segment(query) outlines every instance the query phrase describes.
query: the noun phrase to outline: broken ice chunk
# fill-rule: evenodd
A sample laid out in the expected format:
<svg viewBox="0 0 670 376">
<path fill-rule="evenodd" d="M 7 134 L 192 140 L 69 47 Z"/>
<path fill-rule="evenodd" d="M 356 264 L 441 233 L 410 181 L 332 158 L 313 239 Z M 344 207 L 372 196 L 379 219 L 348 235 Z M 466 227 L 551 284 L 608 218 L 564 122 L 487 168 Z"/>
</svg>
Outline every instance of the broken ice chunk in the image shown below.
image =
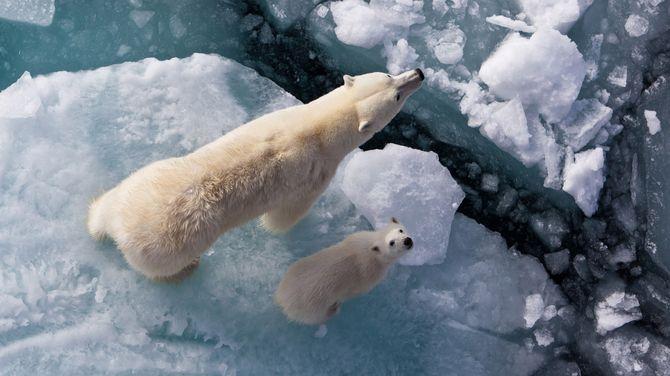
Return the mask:
<svg viewBox="0 0 670 376">
<path fill-rule="evenodd" d="M 657 115 L 656 111 L 645 110 L 644 113 L 645 118 L 648 130 L 651 135 L 655 135 L 657 133 L 661 130 L 661 124 L 657 116 Z"/>
<path fill-rule="evenodd" d="M 520 20 L 513 20 L 507 17 L 500 15 L 486 17 L 486 21 L 491 24 L 507 28 L 508 29 L 528 33 L 534 33 L 537 27 L 531 26 Z"/>
<path fill-rule="evenodd" d="M 466 41 L 466 35 L 457 27 L 451 24 L 449 27 L 443 30 L 434 30 L 427 35 L 426 40 L 426 44 L 438 61 L 439 61 L 443 64 L 456 64 L 463 58 L 463 51 Z"/>
<path fill-rule="evenodd" d="M 526 328 L 530 328 L 533 327 L 537 321 L 541 318 L 544 312 L 544 302 L 541 294 L 533 294 L 526 297 L 525 300 L 524 319 Z"/>
<path fill-rule="evenodd" d="M 527 121 L 521 101 L 517 97 L 501 105 L 491 113 L 489 118 L 480 129 L 481 133 L 495 143 L 496 145 L 514 156 L 527 166 L 531 166 L 538 162 L 541 156 L 532 150 L 530 143 L 531 137 L 528 127 Z M 495 106 L 489 106 L 490 110 Z"/>
<path fill-rule="evenodd" d="M 517 0 L 525 14 L 529 16 L 534 25 L 538 27 L 547 27 L 557 29 L 565 34 L 591 4 L 594 0 Z"/>
<path fill-rule="evenodd" d="M 551 253 L 544 254 L 544 258 L 545 264 L 547 268 L 552 275 L 556 275 L 561 273 L 565 271 L 569 267 L 570 259 L 570 255 L 569 250 L 565 249 L 560 251 Z"/>
<path fill-rule="evenodd" d="M 130 12 L 130 17 L 136 25 L 138 28 L 142 29 L 151 19 L 154 15 L 155 13 L 154 11 L 138 10 L 134 10 Z"/>
<path fill-rule="evenodd" d="M 608 76 L 608 82 L 613 85 L 620 87 L 627 87 L 627 66 L 623 65 L 624 66 L 617 66 L 612 70 Z"/>
<path fill-rule="evenodd" d="M 597 148 L 581 152 L 574 155 L 574 159 L 570 154 L 566 159 L 566 165 L 564 171 L 564 179 L 563 190 L 572 195 L 577 204 L 586 216 L 590 217 L 596 211 L 598 202 L 599 195 L 604 183 L 604 152 L 602 148 L 598 147 Z"/>
<path fill-rule="evenodd" d="M 373 150 L 359 153 L 353 156 L 345 168 L 342 189 L 350 199 L 376 229 L 386 225 L 392 216 L 397 217 L 405 226 L 415 240 L 415 248 L 400 260 L 401 264 L 410 265 L 437 264 L 443 262 L 449 241 L 450 227 L 457 209 L 464 197 L 464 193 L 445 167 L 441 165 L 435 153 L 421 151 L 389 143 L 383 150 Z"/>
<path fill-rule="evenodd" d="M 604 105 L 596 99 L 584 99 L 575 101 L 567 117 L 557 124 L 557 127 L 562 134 L 564 144 L 571 147 L 575 151 L 579 151 L 591 141 L 598 133 L 603 126 L 611 119 L 612 113 L 612 109 Z"/>
<path fill-rule="evenodd" d="M 518 96 L 525 110 L 537 111 L 549 122 L 558 122 L 568 113 L 579 92 L 586 73 L 586 65 L 575 44 L 567 37 L 554 30 L 542 29 L 532 35 L 530 39 L 523 38 L 518 34 L 514 34 L 504 40 L 495 52 L 482 64 L 479 74 L 484 83 L 486 83 L 495 95 L 508 101 Z"/>
<path fill-rule="evenodd" d="M 532 215 L 530 219 L 531 228 L 544 244 L 551 249 L 557 249 L 561 246 L 563 237 L 569 232 L 569 228 L 559 213 L 554 210 L 550 210 L 543 213 L 537 213 Z"/>
<path fill-rule="evenodd" d="M 624 27 L 628 34 L 633 37 L 639 37 L 647 33 L 649 26 L 649 22 L 647 19 L 636 14 L 631 14 L 627 19 L 625 23 Z"/>
<path fill-rule="evenodd" d="M 497 192 L 498 191 L 499 179 L 496 175 L 486 173 L 482 175 L 481 185 L 481 189 L 486 192 L 493 193 Z"/>
<path fill-rule="evenodd" d="M 0 18 L 21 22 L 29 23 L 41 26 L 48 26 L 52 23 L 55 11 L 55 0 L 5 0 L 0 2 Z"/>
<path fill-rule="evenodd" d="M 408 70 L 415 65 L 416 61 L 419 57 L 413 47 L 409 46 L 408 42 L 404 39 L 400 39 L 395 45 L 391 42 L 384 42 L 384 51 L 387 58 L 387 71 L 392 74 L 398 74 Z"/>
<path fill-rule="evenodd" d="M 554 338 L 552 334 L 549 330 L 545 328 L 540 328 L 542 329 L 536 329 L 533 333 L 536 340 L 539 346 L 544 347 L 545 347 L 553 343 L 554 339 Z"/>
<path fill-rule="evenodd" d="M 615 291 L 596 304 L 594 311 L 597 322 L 597 332 L 601 335 L 620 327 L 629 322 L 639 320 L 642 316 L 639 306 L 639 302 L 637 298 L 634 294 L 629 294 L 622 291 Z"/>
<path fill-rule="evenodd" d="M 26 118 L 33 117 L 41 107 L 42 103 L 37 91 L 33 80 L 29 72 L 24 72 L 22 76 L 12 85 L 0 93 L 0 118 Z"/>
<path fill-rule="evenodd" d="M 406 36 L 411 25 L 425 22 L 424 16 L 420 14 L 420 8 L 412 1 L 406 1 L 402 3 L 386 0 L 373 0 L 368 3 L 361 0 L 346 0 L 331 3 L 330 8 L 336 26 L 334 30 L 338 39 L 345 44 L 366 48 L 371 48 L 385 40 L 394 41 Z M 423 2 L 416 2 L 417 5 Z"/>
</svg>

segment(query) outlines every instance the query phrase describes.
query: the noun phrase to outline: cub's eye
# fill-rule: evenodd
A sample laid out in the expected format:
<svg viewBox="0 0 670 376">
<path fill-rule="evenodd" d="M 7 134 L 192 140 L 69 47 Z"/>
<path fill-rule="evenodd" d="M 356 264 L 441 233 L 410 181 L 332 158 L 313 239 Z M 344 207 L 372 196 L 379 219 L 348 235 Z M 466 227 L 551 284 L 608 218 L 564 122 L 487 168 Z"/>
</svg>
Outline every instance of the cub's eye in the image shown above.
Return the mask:
<svg viewBox="0 0 670 376">
<path fill-rule="evenodd" d="M 389 245 L 392 246 L 394 246 L 395 242 L 396 241 L 391 240 L 393 241 L 390 241 Z"/>
<path fill-rule="evenodd" d="M 398 230 L 400 231 L 398 232 L 403 233 L 403 230 L 401 229 Z"/>
<path fill-rule="evenodd" d="M 397 94 L 395 99 L 397 100 L 395 101 L 399 101 L 400 99 L 400 94 Z"/>
<path fill-rule="evenodd" d="M 387 74 L 386 75 L 387 77 L 392 78 L 391 75 Z"/>
</svg>

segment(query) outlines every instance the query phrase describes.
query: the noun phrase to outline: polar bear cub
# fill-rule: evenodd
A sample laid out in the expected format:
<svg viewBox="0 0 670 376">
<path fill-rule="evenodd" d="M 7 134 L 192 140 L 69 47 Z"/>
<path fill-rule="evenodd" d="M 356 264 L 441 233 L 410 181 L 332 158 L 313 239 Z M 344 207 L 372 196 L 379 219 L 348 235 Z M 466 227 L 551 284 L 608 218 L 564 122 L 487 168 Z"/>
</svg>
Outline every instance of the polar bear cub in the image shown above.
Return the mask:
<svg viewBox="0 0 670 376">
<path fill-rule="evenodd" d="M 372 73 L 353 77 L 344 75 L 344 85 L 311 102 L 270 113 L 243 125 L 186 156 L 158 161 L 141 168 L 92 203 L 89 210 L 88 229 L 93 238 L 109 237 L 114 240 L 130 265 L 148 277 L 158 279 L 180 279 L 196 267 L 200 256 L 224 232 L 262 215 L 262 224 L 270 230 L 285 231 L 300 220 L 327 186 L 344 156 L 379 132 L 399 112 L 408 97 L 419 88 L 424 77 L 419 69 L 394 76 L 382 73 Z"/>
<path fill-rule="evenodd" d="M 340 305 L 346 300 L 369 291 L 383 279 L 390 266 L 413 246 L 413 241 L 404 227 L 393 217 L 390 223 L 381 230 L 354 233 L 339 243 L 302 259 L 291 265 L 281 281 L 275 294 L 275 300 L 289 319 L 306 324 L 323 324 L 339 311 Z"/>
</svg>

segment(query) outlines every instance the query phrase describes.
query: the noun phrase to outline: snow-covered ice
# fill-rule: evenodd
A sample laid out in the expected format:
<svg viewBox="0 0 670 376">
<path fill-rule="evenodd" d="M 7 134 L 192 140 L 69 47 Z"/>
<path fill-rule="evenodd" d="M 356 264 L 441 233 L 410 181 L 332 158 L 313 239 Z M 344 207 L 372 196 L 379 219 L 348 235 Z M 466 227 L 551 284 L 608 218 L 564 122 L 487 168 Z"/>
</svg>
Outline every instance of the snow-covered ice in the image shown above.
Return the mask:
<svg viewBox="0 0 670 376">
<path fill-rule="evenodd" d="M 528 39 L 512 33 L 482 65 L 479 72 L 481 78 L 500 99 L 510 100 L 518 96 L 527 112 L 539 112 L 547 121 L 557 122 L 567 115 L 580 90 L 586 71 L 585 63 L 575 44 L 567 37 L 554 30 L 540 29 Z"/>
<path fill-rule="evenodd" d="M 3 0 L 0 4 L 0 18 L 43 26 L 47 26 L 51 25 L 55 11 L 55 0 Z"/>
<path fill-rule="evenodd" d="M 519 20 L 514 20 L 504 16 L 498 15 L 494 16 L 486 17 L 486 21 L 491 24 L 504 27 L 511 30 L 523 32 L 528 33 L 533 33 L 537 30 L 536 27 L 529 25 L 523 21 Z"/>
<path fill-rule="evenodd" d="M 519 4 L 522 10 L 530 19 L 536 27 L 544 27 L 553 28 L 566 33 L 592 3 L 594 0 L 516 0 Z"/>
<path fill-rule="evenodd" d="M 423 23 L 426 19 L 419 13 L 423 1 L 413 1 L 397 2 L 390 0 L 373 0 L 368 3 L 362 0 L 346 0 L 331 3 L 330 8 L 336 26 L 334 30 L 339 40 L 346 44 L 366 48 L 370 48 L 385 41 L 391 42 L 407 36 L 410 26 L 417 23 Z"/>
<path fill-rule="evenodd" d="M 29 72 L 24 72 L 24 74 L 12 85 L 0 93 L 0 118 L 26 118 L 34 116 L 40 108 L 42 104 L 37 92 L 34 82 Z"/>
<path fill-rule="evenodd" d="M 148 373 L 292 373 L 298 370 L 312 374 L 354 373 L 367 367 L 413 374 L 429 368 L 429 373 L 477 371 L 478 375 L 491 375 L 502 369 L 507 374 L 532 375 L 551 355 L 541 350 L 530 350 L 508 334 L 523 328 L 524 296 L 541 293 L 545 302 L 563 308 L 567 302 L 536 259 L 509 251 L 501 237 L 466 217 L 453 214 L 464 195 L 434 154 L 392 145 L 381 151 L 358 152 L 307 216 L 295 229 L 282 237 L 266 233 L 254 222 L 225 234 L 202 258 L 200 269 L 179 286 L 152 283 L 129 268 L 113 243 L 95 243 L 86 233 L 84 221 L 89 200 L 137 168 L 153 160 L 186 153 L 254 117 L 299 102 L 268 80 L 232 61 L 217 56 L 196 54 L 189 58 L 160 61 L 152 59 L 75 73 L 62 72 L 31 78 L 32 96 L 40 99 L 39 111 L 20 118 L 0 117 L 0 185 L 0 246 L 5 251 L 0 258 L 0 358 L 5 372 L 20 373 L 38 366 L 47 373 L 70 374 L 83 371 L 97 374 L 133 372 Z M 397 265 L 383 284 L 365 297 L 350 302 L 328 326 L 328 336 L 315 340 L 314 329 L 289 324 L 272 301 L 272 293 L 287 266 L 295 260 L 338 241 L 351 232 L 371 228 L 339 188 L 360 162 L 364 165 L 378 159 L 387 171 L 400 172 L 393 184 L 367 185 L 365 190 L 386 192 L 399 199 L 388 187 L 398 187 L 422 196 L 398 204 L 401 218 L 427 220 L 425 208 L 443 212 L 442 222 L 431 224 L 436 233 L 423 236 L 423 246 L 446 263 L 412 268 Z M 442 301 L 433 297 L 453 298 L 457 305 L 436 307 Z M 453 219 L 455 233 L 450 241 L 443 239 Z M 325 352 L 337 353 L 337 357 L 322 358 Z M 492 322 L 491 311 L 500 313 Z"/>
<path fill-rule="evenodd" d="M 391 217 L 395 217 L 404 224 L 415 241 L 413 249 L 398 261 L 403 265 L 439 264 L 444 261 L 449 242 L 450 228 L 455 213 L 464 196 L 463 192 L 446 168 L 441 165 L 436 154 L 413 149 L 389 143 L 383 150 L 373 150 L 355 154 L 345 166 L 342 188 L 348 197 L 375 227 L 385 226 Z"/>
</svg>

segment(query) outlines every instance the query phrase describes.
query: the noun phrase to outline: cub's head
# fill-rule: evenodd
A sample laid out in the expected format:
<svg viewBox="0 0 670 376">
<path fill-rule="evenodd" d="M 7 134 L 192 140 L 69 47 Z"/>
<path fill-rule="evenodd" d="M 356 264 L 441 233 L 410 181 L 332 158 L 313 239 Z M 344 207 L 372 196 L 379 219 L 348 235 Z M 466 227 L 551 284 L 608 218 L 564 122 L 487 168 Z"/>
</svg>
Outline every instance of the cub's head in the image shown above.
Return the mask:
<svg viewBox="0 0 670 376">
<path fill-rule="evenodd" d="M 382 229 L 377 231 L 380 235 L 378 240 L 373 244 L 370 251 L 374 254 L 383 259 L 389 261 L 393 261 L 407 252 L 413 247 L 413 241 L 402 224 L 395 218 L 391 218 L 390 223 Z"/>
<path fill-rule="evenodd" d="M 424 78 L 423 72 L 418 68 L 395 76 L 379 72 L 360 75 L 353 77 L 348 75 L 344 75 L 344 89 L 355 100 L 358 119 L 358 132 L 372 135 L 386 126 L 401 109 L 408 97 L 420 87 Z"/>
</svg>

